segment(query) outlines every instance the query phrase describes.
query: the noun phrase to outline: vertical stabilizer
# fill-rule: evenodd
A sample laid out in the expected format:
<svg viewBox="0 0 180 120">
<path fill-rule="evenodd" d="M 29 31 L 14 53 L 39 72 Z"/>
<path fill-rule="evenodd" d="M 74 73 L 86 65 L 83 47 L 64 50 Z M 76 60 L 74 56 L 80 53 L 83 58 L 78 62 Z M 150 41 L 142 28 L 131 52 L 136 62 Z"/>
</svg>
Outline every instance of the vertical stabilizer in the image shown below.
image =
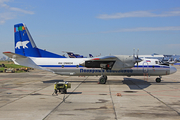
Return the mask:
<svg viewBox="0 0 180 120">
<path fill-rule="evenodd" d="M 33 57 L 41 57 L 41 56 L 38 49 L 37 48 L 27 28 L 25 25 L 26 24 L 21 23 L 19 24 L 14 25 L 15 42 L 15 53 L 26 56 Z"/>
<path fill-rule="evenodd" d="M 14 25 L 14 29 L 15 43 L 15 53 L 21 55 L 29 57 L 39 57 L 56 58 L 66 58 L 66 57 L 53 53 L 37 48 L 37 46 L 36 46 L 34 41 L 31 36 L 31 35 L 28 30 L 28 29 L 25 24 L 21 23 L 19 24 Z"/>
</svg>

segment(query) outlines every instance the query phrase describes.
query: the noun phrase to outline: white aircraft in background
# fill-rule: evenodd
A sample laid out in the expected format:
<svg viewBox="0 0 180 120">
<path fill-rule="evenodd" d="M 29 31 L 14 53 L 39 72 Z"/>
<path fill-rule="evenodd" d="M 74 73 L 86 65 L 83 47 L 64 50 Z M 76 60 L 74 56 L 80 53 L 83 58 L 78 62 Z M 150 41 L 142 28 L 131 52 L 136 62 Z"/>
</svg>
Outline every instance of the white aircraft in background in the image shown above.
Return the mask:
<svg viewBox="0 0 180 120">
<path fill-rule="evenodd" d="M 177 59 L 175 57 L 174 61 L 173 58 L 171 58 L 167 61 L 162 61 L 162 63 L 167 64 L 173 64 L 177 63 Z"/>
<path fill-rule="evenodd" d="M 22 23 L 14 25 L 15 45 L 15 53 L 9 52 L 3 52 L 3 55 L 4 54 L 11 58 L 15 64 L 26 66 L 30 67 L 49 71 L 55 73 L 55 74 L 73 76 L 93 76 L 102 75 L 99 79 L 99 83 L 101 84 L 105 84 L 107 80 L 107 76 L 109 75 L 116 76 L 144 76 L 145 74 L 149 76 L 159 76 L 159 78 L 156 78 L 156 82 L 161 82 L 161 76 L 164 75 L 168 75 L 176 72 L 177 71 L 175 67 L 167 65 L 163 65 L 159 64 L 159 60 L 157 59 L 141 59 L 137 57 L 135 57 L 135 55 L 128 56 L 130 55 L 119 55 L 109 56 L 90 58 L 67 58 L 63 56 L 52 53 L 38 48 L 35 44 L 25 24 Z"/>
</svg>

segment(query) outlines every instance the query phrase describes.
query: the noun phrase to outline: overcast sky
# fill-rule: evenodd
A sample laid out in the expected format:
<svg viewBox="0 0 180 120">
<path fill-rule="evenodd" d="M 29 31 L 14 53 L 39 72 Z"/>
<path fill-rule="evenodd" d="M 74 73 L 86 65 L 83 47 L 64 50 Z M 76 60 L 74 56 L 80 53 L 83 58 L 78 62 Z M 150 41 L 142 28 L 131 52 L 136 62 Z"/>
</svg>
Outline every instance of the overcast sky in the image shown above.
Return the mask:
<svg viewBox="0 0 180 120">
<path fill-rule="evenodd" d="M 54 53 L 63 54 L 62 51 L 72 51 L 75 53 L 79 53 L 87 57 L 90 52 L 95 56 L 100 54 L 103 55 L 119 55 L 117 54 L 129 55 L 133 54 L 133 48 L 139 49 L 139 54 L 150 54 L 154 53 L 165 54 L 180 54 L 180 0 L 52 0 L 0 0 L 0 56 L 2 56 L 2 52 L 7 51 L 14 52 L 14 34 L 13 30 L 14 24 L 21 23 L 25 23 L 29 30 L 37 46 L 42 49 L 45 49 Z"/>
</svg>

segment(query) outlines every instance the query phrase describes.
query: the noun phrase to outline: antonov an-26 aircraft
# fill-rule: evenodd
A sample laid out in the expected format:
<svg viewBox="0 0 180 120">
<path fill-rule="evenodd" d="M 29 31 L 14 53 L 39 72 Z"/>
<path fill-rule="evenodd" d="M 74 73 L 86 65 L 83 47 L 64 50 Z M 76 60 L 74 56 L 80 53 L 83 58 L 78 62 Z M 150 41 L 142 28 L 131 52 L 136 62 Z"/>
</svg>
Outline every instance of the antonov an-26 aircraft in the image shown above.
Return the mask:
<svg viewBox="0 0 180 120">
<path fill-rule="evenodd" d="M 9 52 L 3 52 L 3 55 L 4 54 L 11 58 L 15 64 L 26 66 L 30 67 L 49 71 L 55 73 L 55 74 L 73 76 L 95 76 L 102 75 L 99 79 L 99 83 L 101 84 L 105 84 L 107 80 L 107 76 L 109 75 L 116 76 L 142 76 L 146 75 L 151 76 L 158 76 L 160 77 L 156 78 L 156 82 L 161 82 L 161 76 L 166 75 L 168 75 L 176 72 L 177 71 L 175 67 L 167 65 L 168 64 L 164 65 L 160 64 L 159 60 L 155 59 L 140 59 L 137 54 L 136 58 L 135 55 L 128 56 L 130 55 L 119 55 L 109 56 L 90 58 L 67 58 L 63 56 L 52 53 L 45 50 L 39 49 L 35 44 L 25 24 L 22 23 L 14 25 L 15 45 L 15 53 Z"/>
</svg>

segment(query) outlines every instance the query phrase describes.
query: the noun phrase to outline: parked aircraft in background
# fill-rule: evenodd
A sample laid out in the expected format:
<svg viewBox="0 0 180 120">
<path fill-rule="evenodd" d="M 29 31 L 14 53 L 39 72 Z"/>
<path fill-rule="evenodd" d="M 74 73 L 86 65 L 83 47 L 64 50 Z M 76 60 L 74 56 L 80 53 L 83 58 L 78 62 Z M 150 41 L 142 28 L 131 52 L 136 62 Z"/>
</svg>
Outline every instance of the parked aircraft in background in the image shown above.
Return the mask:
<svg viewBox="0 0 180 120">
<path fill-rule="evenodd" d="M 94 56 L 91 54 L 89 54 L 89 57 L 92 58 Z"/>
<path fill-rule="evenodd" d="M 166 65 L 162 65 L 160 64 L 158 59 L 146 59 L 144 58 L 140 59 L 137 54 L 137 56 L 133 55 L 117 55 L 100 57 L 90 58 L 67 58 L 63 56 L 50 52 L 40 49 L 36 46 L 25 24 L 22 23 L 14 25 L 15 45 L 15 53 L 11 52 L 3 52 L 3 55 L 4 54 L 11 58 L 15 64 L 26 66 L 30 67 L 49 71 L 59 75 L 80 76 L 93 76 L 102 75 L 99 79 L 99 83 L 101 84 L 105 84 L 107 80 L 107 76 L 110 75 L 115 76 L 113 75 L 120 76 L 142 76 L 146 75 L 151 76 L 158 76 L 160 77 L 156 79 L 156 82 L 161 82 L 161 76 L 164 75 L 168 75 L 176 72 L 177 71 L 175 67 Z"/>
<path fill-rule="evenodd" d="M 68 52 L 62 51 L 68 54 L 69 58 L 88 58 L 83 56 L 84 55 L 75 54 L 72 52 Z M 89 54 L 90 59 L 92 57 L 94 56 L 91 54 Z"/>
<path fill-rule="evenodd" d="M 168 64 L 173 64 L 177 63 L 177 59 L 175 57 L 174 61 L 171 57 L 168 61 L 164 61 L 162 60 L 163 63 Z"/>
<path fill-rule="evenodd" d="M 68 54 L 69 58 L 84 58 L 84 56 L 83 55 L 75 54 L 72 52 L 65 52 Z"/>
<path fill-rule="evenodd" d="M 155 59 L 162 60 L 164 57 L 164 55 L 139 55 L 139 58 L 151 59 Z"/>
<path fill-rule="evenodd" d="M 160 63 L 165 65 L 165 64 L 169 65 L 167 64 L 173 64 L 177 63 L 177 58 L 174 58 L 174 60 L 171 56 L 170 58 L 168 57 L 166 56 L 168 55 L 161 55 L 155 54 L 157 55 L 139 55 L 139 58 L 152 59 L 157 59 L 161 62 Z M 166 59 L 169 58 L 169 60 Z"/>
</svg>

